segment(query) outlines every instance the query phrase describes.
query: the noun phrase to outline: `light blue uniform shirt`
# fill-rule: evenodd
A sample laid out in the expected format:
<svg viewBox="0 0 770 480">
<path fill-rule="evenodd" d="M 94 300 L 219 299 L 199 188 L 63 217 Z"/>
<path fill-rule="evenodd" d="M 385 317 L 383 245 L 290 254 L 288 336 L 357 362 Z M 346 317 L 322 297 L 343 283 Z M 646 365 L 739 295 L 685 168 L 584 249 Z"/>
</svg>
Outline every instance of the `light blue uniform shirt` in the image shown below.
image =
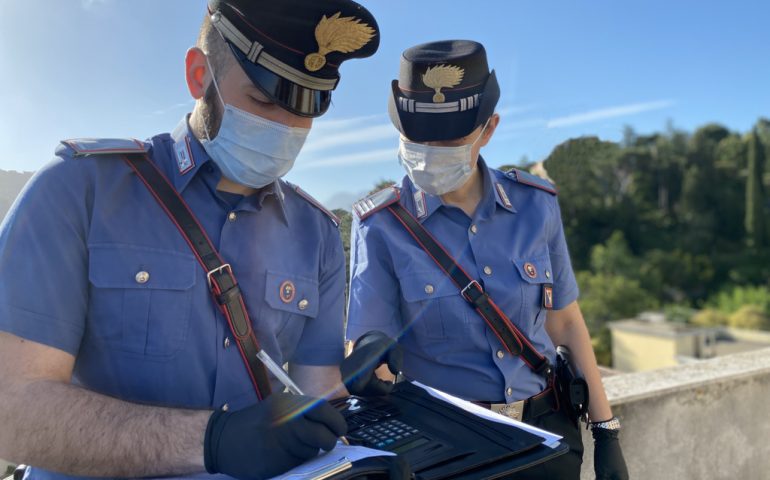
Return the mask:
<svg viewBox="0 0 770 480">
<path fill-rule="evenodd" d="M 379 330 L 398 338 L 404 350 L 404 374 L 408 377 L 469 400 L 498 402 L 522 400 L 542 391 L 546 386 L 543 377 L 533 373 L 520 358 L 509 355 L 480 316 L 460 295 L 458 289 L 390 212 L 382 210 L 360 221 L 355 214 L 351 234 L 351 278 L 347 338 L 354 340 L 367 331 Z M 402 182 L 400 201 L 447 250 L 470 276 L 478 280 L 501 309 L 529 339 L 539 352 L 554 361 L 556 350 L 544 328 L 547 310 L 543 306 L 543 285 L 553 284 L 553 308 L 559 310 L 576 300 L 578 292 L 564 236 L 557 197 L 547 192 L 515 181 L 499 170 L 488 168 L 481 157 L 478 163 L 483 179 L 483 197 L 472 219 L 458 207 L 443 205 L 441 198 L 420 192 L 406 176 Z"/>
<path fill-rule="evenodd" d="M 0 227 L 0 330 L 76 355 L 73 381 L 90 390 L 132 402 L 197 409 L 217 409 L 226 404 L 235 411 L 258 401 L 236 343 L 207 286 L 206 275 L 182 236 L 141 181 L 118 155 L 103 155 L 75 158 L 70 146 L 59 146 L 54 160 L 34 175 Z M 240 201 L 233 209 L 215 189 L 222 175 L 183 121 L 172 135 L 158 135 L 147 142 L 150 157 L 178 189 L 237 278 L 260 345 L 278 364 L 337 365 L 343 359 L 345 259 L 336 223 L 287 183 L 279 181 Z M 33 468 L 30 478 L 69 478 Z M 271 375 L 274 392 L 284 387 Z M 294 285 L 293 294 L 284 288 L 287 281 Z M 143 284 L 139 272 L 150 275 Z"/>
</svg>

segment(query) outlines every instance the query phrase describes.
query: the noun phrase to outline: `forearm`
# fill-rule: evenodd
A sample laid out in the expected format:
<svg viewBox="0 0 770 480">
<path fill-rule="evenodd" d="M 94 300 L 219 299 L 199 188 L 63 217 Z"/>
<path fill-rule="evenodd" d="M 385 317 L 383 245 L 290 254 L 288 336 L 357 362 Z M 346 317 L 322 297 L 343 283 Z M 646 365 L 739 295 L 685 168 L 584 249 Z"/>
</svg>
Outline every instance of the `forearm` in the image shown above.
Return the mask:
<svg viewBox="0 0 770 480">
<path fill-rule="evenodd" d="M 0 457 L 71 475 L 86 476 L 131 477 L 179 475 L 203 471 L 203 441 L 207 422 L 211 412 L 164 408 L 135 404 L 104 396 L 67 383 L 47 380 L 7 385 L 0 394 L 0 402 L 3 406 L 0 410 Z"/>
<path fill-rule="evenodd" d="M 584 373 L 589 389 L 589 418 L 593 421 L 599 421 L 606 420 L 612 417 L 612 412 L 603 385 L 588 331 L 578 306 L 574 303 L 564 309 L 570 309 L 567 321 L 547 322 L 547 331 L 555 345 L 564 345 L 569 348 L 575 365 Z"/>
</svg>

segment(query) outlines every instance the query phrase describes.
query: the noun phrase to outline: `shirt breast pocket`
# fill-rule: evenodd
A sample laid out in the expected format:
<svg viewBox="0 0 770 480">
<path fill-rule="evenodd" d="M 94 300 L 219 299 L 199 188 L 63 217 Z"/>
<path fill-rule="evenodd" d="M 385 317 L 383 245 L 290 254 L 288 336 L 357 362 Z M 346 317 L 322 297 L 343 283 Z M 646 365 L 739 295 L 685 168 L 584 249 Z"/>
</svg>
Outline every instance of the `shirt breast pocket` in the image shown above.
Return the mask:
<svg viewBox="0 0 770 480">
<path fill-rule="evenodd" d="M 90 245 L 89 278 L 91 285 L 87 334 L 96 342 L 105 344 L 120 351 L 152 357 L 169 357 L 178 352 L 184 345 L 187 339 L 191 310 L 191 296 L 196 280 L 196 261 L 192 254 L 128 245 Z"/>
<path fill-rule="evenodd" d="M 269 308 L 262 309 L 257 326 L 258 332 L 267 334 L 278 338 L 279 342 L 288 346 L 297 342 L 303 330 L 304 322 L 318 315 L 320 298 L 318 280 L 305 276 L 299 276 L 295 274 L 285 274 L 267 270 L 265 286 L 265 302 Z"/>
<path fill-rule="evenodd" d="M 422 343 L 454 338 L 465 338 L 468 330 L 468 311 L 470 307 L 460 295 L 458 289 L 445 274 L 439 271 L 419 271 L 406 273 L 399 278 L 401 291 L 404 302 L 402 306 L 404 321 L 412 323 L 403 326 L 407 331 L 412 330 L 417 341 Z"/>
<path fill-rule="evenodd" d="M 521 318 L 525 320 L 527 325 L 535 325 L 544 322 L 546 307 L 553 304 L 553 275 L 549 253 L 545 251 L 530 256 L 514 259 L 513 262 L 522 282 L 522 307 Z"/>
</svg>

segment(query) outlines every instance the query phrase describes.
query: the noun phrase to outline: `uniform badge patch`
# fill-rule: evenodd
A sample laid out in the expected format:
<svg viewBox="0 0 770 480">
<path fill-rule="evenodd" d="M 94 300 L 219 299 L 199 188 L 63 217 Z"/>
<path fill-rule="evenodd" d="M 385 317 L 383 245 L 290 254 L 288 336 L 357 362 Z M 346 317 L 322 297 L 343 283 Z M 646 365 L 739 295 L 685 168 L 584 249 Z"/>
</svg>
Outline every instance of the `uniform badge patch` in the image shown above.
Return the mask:
<svg viewBox="0 0 770 480">
<path fill-rule="evenodd" d="M 305 59 L 305 68 L 311 72 L 318 71 L 327 64 L 326 55 L 332 52 L 351 53 L 360 49 L 370 42 L 376 33 L 375 29 L 355 17 L 341 17 L 341 11 L 330 17 L 323 16 L 315 30 L 315 36 L 318 46 L 318 52 L 308 54 Z"/>
<path fill-rule="evenodd" d="M 417 216 L 420 219 L 424 218 L 427 214 L 427 210 L 425 196 L 424 192 L 420 191 L 416 191 L 414 195 L 415 208 Z"/>
<path fill-rule="evenodd" d="M 291 281 L 287 280 L 282 282 L 279 288 L 279 296 L 282 302 L 287 304 L 292 302 L 295 297 L 296 291 L 295 285 Z"/>
<path fill-rule="evenodd" d="M 531 263 L 527 262 L 524 266 L 524 269 L 526 273 L 529 277 L 533 279 L 537 277 L 537 271 L 535 266 Z"/>
<path fill-rule="evenodd" d="M 181 140 L 175 143 L 174 148 L 178 167 L 180 174 L 184 174 L 191 170 L 195 165 L 191 152 L 189 141 L 189 137 L 185 136 L 183 141 Z"/>
<path fill-rule="evenodd" d="M 543 306 L 545 309 L 552 310 L 553 308 L 553 287 L 550 283 L 543 286 Z"/>
<path fill-rule="evenodd" d="M 451 65 L 440 65 L 428 68 L 426 72 L 422 76 L 423 83 L 428 87 L 434 89 L 435 93 L 433 99 L 433 103 L 443 103 L 446 99 L 444 94 L 441 91 L 442 88 L 452 88 L 458 85 L 462 82 L 465 72 L 463 68 Z"/>
<path fill-rule="evenodd" d="M 495 185 L 500 199 L 506 208 L 512 208 L 512 204 L 504 189 L 504 188 L 501 183 L 496 183 Z"/>
</svg>

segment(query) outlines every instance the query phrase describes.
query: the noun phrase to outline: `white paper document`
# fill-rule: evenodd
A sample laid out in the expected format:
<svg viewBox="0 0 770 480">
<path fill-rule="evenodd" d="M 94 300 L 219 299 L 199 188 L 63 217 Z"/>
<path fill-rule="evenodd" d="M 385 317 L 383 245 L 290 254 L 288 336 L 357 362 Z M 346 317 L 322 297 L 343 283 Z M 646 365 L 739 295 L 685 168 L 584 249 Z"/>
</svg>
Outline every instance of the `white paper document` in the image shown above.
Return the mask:
<svg viewBox="0 0 770 480">
<path fill-rule="evenodd" d="M 334 449 L 329 452 L 323 453 L 314 459 L 308 461 L 281 475 L 272 478 L 269 480 L 320 480 L 345 471 L 351 467 L 352 462 L 371 457 L 380 456 L 395 456 L 396 454 L 388 451 L 378 450 L 360 446 L 349 446 L 338 442 Z"/>
<path fill-rule="evenodd" d="M 562 437 L 558 435 L 510 418 L 497 413 L 483 407 L 420 383 L 412 380 L 412 384 L 422 388 L 434 397 L 442 400 L 475 415 L 495 422 L 514 426 L 544 438 L 543 444 L 548 447 L 553 448 L 558 446 Z"/>
</svg>

